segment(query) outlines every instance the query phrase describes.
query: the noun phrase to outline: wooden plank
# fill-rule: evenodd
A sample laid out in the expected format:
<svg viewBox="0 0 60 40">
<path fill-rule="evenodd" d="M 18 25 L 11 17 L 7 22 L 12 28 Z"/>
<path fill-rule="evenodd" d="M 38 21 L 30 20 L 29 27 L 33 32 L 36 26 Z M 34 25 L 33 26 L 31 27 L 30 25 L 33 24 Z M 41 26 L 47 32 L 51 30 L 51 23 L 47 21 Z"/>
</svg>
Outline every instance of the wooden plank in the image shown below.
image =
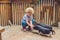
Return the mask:
<svg viewBox="0 0 60 40">
<path fill-rule="evenodd" d="M 1 36 L 1 32 L 0 35 L 0 40 L 2 40 Z"/>
<path fill-rule="evenodd" d="M 9 0 L 0 0 L 1 1 L 11 1 Z"/>
<path fill-rule="evenodd" d="M 0 1 L 0 3 L 11 3 L 11 1 Z"/>
<path fill-rule="evenodd" d="M 1 33 L 4 32 L 5 28 L 4 30 L 4 27 L 0 27 L 0 40 L 2 40 L 2 38 Z"/>
<path fill-rule="evenodd" d="M 5 30 L 4 27 L 0 27 L 0 33 L 1 33 Z"/>
</svg>

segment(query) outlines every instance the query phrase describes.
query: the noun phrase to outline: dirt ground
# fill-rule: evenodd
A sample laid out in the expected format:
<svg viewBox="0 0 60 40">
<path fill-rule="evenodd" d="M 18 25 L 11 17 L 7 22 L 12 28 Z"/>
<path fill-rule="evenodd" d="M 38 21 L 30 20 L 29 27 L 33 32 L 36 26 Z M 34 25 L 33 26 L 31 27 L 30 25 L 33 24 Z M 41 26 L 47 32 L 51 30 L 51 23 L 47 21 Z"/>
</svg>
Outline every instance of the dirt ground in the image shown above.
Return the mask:
<svg viewBox="0 0 60 40">
<path fill-rule="evenodd" d="M 60 40 L 60 28 L 54 28 L 54 29 L 56 33 L 55 35 L 52 35 L 52 37 L 48 37 L 44 36 L 38 34 L 38 32 L 34 33 L 30 32 L 26 31 L 28 32 L 24 32 L 21 30 L 21 26 L 14 25 L 16 26 L 5 26 L 5 30 L 2 34 L 2 40 Z M 34 32 L 35 32 L 35 31 L 34 30 Z"/>
</svg>

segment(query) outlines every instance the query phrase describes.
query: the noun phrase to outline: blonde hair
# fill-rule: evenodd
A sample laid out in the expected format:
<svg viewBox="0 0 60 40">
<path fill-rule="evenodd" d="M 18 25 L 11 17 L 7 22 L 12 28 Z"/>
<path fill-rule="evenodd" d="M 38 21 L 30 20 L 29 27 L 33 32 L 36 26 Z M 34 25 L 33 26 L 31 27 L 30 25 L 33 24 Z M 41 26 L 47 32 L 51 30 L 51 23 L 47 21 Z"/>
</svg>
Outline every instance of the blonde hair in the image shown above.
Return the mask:
<svg viewBox="0 0 60 40">
<path fill-rule="evenodd" d="M 34 9 L 30 7 L 26 8 L 25 11 L 26 13 L 30 11 L 31 11 L 33 15 L 34 13 Z"/>
</svg>

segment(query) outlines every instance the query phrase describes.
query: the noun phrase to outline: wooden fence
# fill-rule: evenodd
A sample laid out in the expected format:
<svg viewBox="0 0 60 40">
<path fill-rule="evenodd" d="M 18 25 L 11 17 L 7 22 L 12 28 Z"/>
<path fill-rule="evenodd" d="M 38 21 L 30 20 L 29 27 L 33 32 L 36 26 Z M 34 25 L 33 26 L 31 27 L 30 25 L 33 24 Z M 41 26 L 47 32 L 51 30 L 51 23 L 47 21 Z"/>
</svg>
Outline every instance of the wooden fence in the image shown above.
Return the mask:
<svg viewBox="0 0 60 40">
<path fill-rule="evenodd" d="M 26 12 L 24 12 L 27 7 L 33 7 L 35 12 L 34 15 L 34 19 L 39 23 L 43 23 L 49 25 L 51 25 L 57 22 L 58 18 L 56 17 L 58 16 L 55 10 L 56 7 L 54 6 L 56 5 L 54 0 L 39 0 L 41 1 L 35 4 L 33 3 L 34 4 L 26 3 L 17 2 L 7 3 L 0 3 L 0 25 L 8 25 L 8 23 L 9 25 L 8 20 L 11 20 L 12 24 L 15 25 L 20 25 L 21 24 L 21 20 L 23 16 L 25 13 Z"/>
<path fill-rule="evenodd" d="M 8 25 L 8 21 L 10 18 L 9 19 L 10 16 L 10 12 L 11 14 L 10 10 L 11 8 L 10 7 L 10 3 L 0 3 L 0 25 Z"/>
<path fill-rule="evenodd" d="M 23 16 L 25 13 L 26 12 L 24 12 L 27 7 L 34 6 L 32 4 L 26 3 L 12 3 L 12 18 L 13 24 L 16 24 L 14 25 L 22 23 L 21 22 L 21 20 Z"/>
</svg>

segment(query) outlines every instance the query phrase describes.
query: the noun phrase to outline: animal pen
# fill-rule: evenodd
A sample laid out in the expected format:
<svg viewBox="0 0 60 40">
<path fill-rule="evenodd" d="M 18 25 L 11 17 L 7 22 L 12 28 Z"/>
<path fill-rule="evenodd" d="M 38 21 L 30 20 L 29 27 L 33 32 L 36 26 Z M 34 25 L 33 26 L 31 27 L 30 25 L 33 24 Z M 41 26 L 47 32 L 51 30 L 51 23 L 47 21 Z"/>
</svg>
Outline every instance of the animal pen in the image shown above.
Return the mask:
<svg viewBox="0 0 60 40">
<path fill-rule="evenodd" d="M 19 2 L 21 1 L 13 2 L 14 1 L 6 2 L 0 2 L 0 25 L 3 26 L 9 25 L 9 21 L 8 23 L 9 19 L 13 25 L 20 25 L 21 24 L 21 20 L 23 16 L 25 13 L 26 12 L 24 12 L 27 7 L 33 7 L 35 12 L 34 13 L 33 17 L 34 17 L 35 20 L 39 23 L 41 23 L 49 25 L 53 25 L 53 24 L 58 22 L 58 14 L 56 10 L 57 6 L 56 8 L 56 4 L 55 0 L 41 0 L 39 1 L 35 2 L 37 3 L 31 2 L 33 3 L 25 2 Z"/>
</svg>

